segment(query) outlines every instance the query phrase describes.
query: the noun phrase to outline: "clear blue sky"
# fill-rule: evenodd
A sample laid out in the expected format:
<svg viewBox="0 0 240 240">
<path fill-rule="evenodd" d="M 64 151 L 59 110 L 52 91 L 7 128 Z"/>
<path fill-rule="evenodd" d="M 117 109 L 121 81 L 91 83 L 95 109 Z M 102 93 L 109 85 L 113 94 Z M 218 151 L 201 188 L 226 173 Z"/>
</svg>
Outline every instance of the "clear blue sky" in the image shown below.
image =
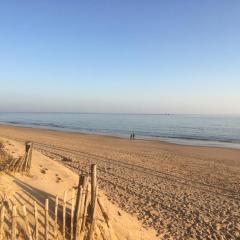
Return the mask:
<svg viewBox="0 0 240 240">
<path fill-rule="evenodd" d="M 240 0 L 206 0 L 200 1 L 190 0 L 180 1 L 150 0 L 73 1 L 50 0 L 32 1 L 19 0 L 13 1 L 8 0 L 0 2 L 0 111 L 36 111 L 119 112 L 160 113 L 164 112 L 179 113 L 240 113 Z"/>
</svg>

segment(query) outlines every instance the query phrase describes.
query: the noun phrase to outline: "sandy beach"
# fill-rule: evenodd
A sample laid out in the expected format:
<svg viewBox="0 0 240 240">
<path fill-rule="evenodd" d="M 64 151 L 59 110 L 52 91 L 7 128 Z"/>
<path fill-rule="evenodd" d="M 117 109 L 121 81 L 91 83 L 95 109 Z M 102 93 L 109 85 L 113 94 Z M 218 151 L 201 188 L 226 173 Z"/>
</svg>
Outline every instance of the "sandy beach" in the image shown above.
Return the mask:
<svg viewBox="0 0 240 240">
<path fill-rule="evenodd" d="M 14 205 L 17 209 L 16 221 L 17 219 L 16 239 L 21 240 L 31 239 L 46 240 L 45 231 L 44 205 L 47 198 L 49 202 L 49 221 L 48 240 L 53 239 L 62 240 L 71 239 L 70 232 L 70 214 L 69 210 L 72 209 L 72 203 L 76 201 L 75 195 L 79 180 L 79 176 L 70 169 L 40 153 L 40 152 L 34 149 L 32 157 L 32 164 L 30 174 L 26 174 L 14 172 L 6 172 L 0 171 L 0 211 L 1 215 L 0 228 L 0 240 L 7 240 L 13 239 L 12 234 L 13 223 L 12 211 Z M 99 190 L 98 195 L 103 205 L 105 213 L 108 215 L 109 225 L 111 224 L 111 233 L 113 234 L 110 239 L 115 240 L 131 240 L 140 239 L 153 240 L 157 239 L 156 232 L 152 229 L 143 228 L 140 221 L 135 217 L 123 211 L 117 206 L 110 202 L 103 191 Z M 1 145 L 0 154 L 2 154 L 2 146 L 4 146 L 4 151 L 8 152 L 13 158 L 17 158 L 23 156 L 25 152 L 25 144 L 4 138 L 0 137 L 0 141 Z M 102 240 L 109 239 L 108 232 L 108 227 L 104 224 L 105 220 L 98 205 L 97 204 L 96 209 L 97 228 L 101 228 L 104 232 L 105 237 L 101 237 L 96 231 L 92 239 L 95 240 Z M 23 217 L 23 213 L 22 206 L 26 206 L 28 219 L 30 226 L 30 235 L 26 229 L 26 223 Z M 65 198 L 67 209 L 66 214 L 64 218 L 66 223 L 65 234 L 65 239 L 63 236 L 63 202 Z M 38 238 L 36 235 L 35 228 L 36 224 L 35 211 L 35 203 L 38 209 Z M 58 212 L 57 229 L 55 223 L 56 219 L 54 213 L 56 210 L 56 196 L 58 196 Z M 3 205 L 5 210 L 5 216 L 2 215 L 2 209 Z M 31 232 L 33 238 L 30 238 Z M 76 239 L 82 239 L 80 236 Z"/>
<path fill-rule="evenodd" d="M 106 194 L 108 199 L 123 210 L 138 218 L 144 226 L 155 230 L 159 239 L 240 239 L 240 196 L 240 150 L 222 148 L 185 146 L 156 141 L 137 140 L 133 141 L 112 137 L 53 131 L 47 130 L 0 125 L 0 136 L 21 142 L 28 140 L 33 141 L 36 150 L 76 172 L 83 171 L 89 171 L 89 164 L 96 163 L 98 167 L 98 179 L 101 190 Z"/>
</svg>

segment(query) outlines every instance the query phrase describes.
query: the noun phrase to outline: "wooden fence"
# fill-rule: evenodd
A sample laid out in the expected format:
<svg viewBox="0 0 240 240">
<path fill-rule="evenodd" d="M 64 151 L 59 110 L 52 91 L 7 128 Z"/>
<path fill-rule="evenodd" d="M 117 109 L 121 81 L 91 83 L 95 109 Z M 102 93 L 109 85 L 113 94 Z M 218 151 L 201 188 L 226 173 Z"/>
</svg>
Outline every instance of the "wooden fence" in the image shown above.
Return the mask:
<svg viewBox="0 0 240 240">
<path fill-rule="evenodd" d="M 4 170 L 8 171 L 17 172 L 24 174 L 29 174 L 30 172 L 31 167 L 32 155 L 33 143 L 28 141 L 29 142 L 25 142 L 25 152 L 23 156 L 19 158 L 15 159 L 12 159 L 9 163 L 8 162 L 4 168 Z"/>
<path fill-rule="evenodd" d="M 54 208 L 53 213 L 49 213 L 49 199 L 45 199 L 44 210 L 40 213 L 44 215 L 44 222 L 42 225 L 44 233 L 44 237 L 40 239 L 48 240 L 51 239 L 49 227 L 51 221 L 53 222 L 54 230 L 54 239 L 73 240 L 91 240 L 96 239 L 113 240 L 117 239 L 109 221 L 109 217 L 98 193 L 97 176 L 97 168 L 94 163 L 91 167 L 91 173 L 88 175 L 80 175 L 77 189 L 75 188 L 65 191 L 60 205 L 59 195 L 54 198 Z M 30 223 L 27 209 L 25 205 L 18 206 L 13 204 L 10 215 L 10 220 L 8 219 L 11 225 L 11 237 L 7 239 L 16 240 L 17 238 L 17 221 L 21 216 L 21 220 L 25 223 L 23 229 L 28 240 L 40 240 L 39 235 L 40 222 L 39 221 L 40 205 L 36 202 L 34 202 L 34 222 Z M 2 203 L 0 210 L 0 240 L 5 240 L 4 225 L 7 221 L 6 216 L 7 207 Z M 21 209 L 22 215 L 17 214 L 19 209 Z M 98 217 L 96 217 L 96 210 L 98 207 Z M 101 221 L 99 218 L 99 212 L 101 215 Z"/>
</svg>

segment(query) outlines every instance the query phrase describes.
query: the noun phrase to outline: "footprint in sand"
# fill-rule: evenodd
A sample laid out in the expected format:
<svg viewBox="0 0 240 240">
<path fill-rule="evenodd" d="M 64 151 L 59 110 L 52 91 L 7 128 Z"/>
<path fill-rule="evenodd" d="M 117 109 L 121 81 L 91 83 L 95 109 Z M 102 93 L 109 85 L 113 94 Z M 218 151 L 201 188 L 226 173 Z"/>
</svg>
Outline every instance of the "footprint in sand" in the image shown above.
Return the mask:
<svg viewBox="0 0 240 240">
<path fill-rule="evenodd" d="M 48 170 L 48 168 L 43 168 L 43 166 L 41 165 L 39 166 L 41 167 L 40 171 L 42 174 L 46 174 Z"/>
<path fill-rule="evenodd" d="M 42 169 L 39 171 L 43 174 L 46 174 L 46 170 Z"/>
<path fill-rule="evenodd" d="M 56 183 L 63 182 L 62 178 L 61 178 L 58 176 L 57 175 Z"/>
</svg>

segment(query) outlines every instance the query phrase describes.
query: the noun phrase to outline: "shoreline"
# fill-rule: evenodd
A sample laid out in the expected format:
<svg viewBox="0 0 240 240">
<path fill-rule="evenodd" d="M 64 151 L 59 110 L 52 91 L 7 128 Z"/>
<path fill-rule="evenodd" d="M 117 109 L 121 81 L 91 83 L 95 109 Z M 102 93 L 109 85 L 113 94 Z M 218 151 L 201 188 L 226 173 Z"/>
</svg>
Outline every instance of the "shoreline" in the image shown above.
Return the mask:
<svg viewBox="0 0 240 240">
<path fill-rule="evenodd" d="M 143 150 L 156 152 L 161 151 L 170 151 L 175 155 L 188 157 L 205 158 L 212 160 L 221 159 L 234 161 L 238 159 L 240 160 L 240 149 L 234 148 L 210 146 L 201 146 L 171 143 L 166 141 L 156 140 L 148 140 L 138 139 L 131 141 L 128 139 L 115 136 L 111 136 L 71 132 L 37 128 L 23 127 L 6 125 L 0 124 L 0 137 L 9 138 L 13 140 L 30 141 L 65 147 L 71 149 L 76 146 L 81 149 L 80 143 L 87 144 L 87 151 L 92 152 L 101 148 L 108 148 L 112 151 L 117 151 L 120 147 L 121 151 L 126 151 L 129 147 L 131 151 L 138 152 Z M 50 138 L 53 141 L 49 141 Z"/>
<path fill-rule="evenodd" d="M 172 144 L 182 146 L 203 147 L 218 148 L 222 148 L 240 150 L 240 143 L 232 142 L 217 141 L 209 140 L 197 139 L 177 138 L 171 137 L 173 138 L 167 137 L 158 137 L 146 136 L 136 135 L 136 137 L 135 141 L 137 140 L 148 141 L 152 141 L 162 143 Z M 0 126 L 7 126 L 19 128 L 42 130 L 57 132 L 61 132 L 69 134 L 80 134 L 80 135 L 105 137 L 128 140 L 130 138 L 124 134 L 117 134 L 103 133 L 91 131 L 77 131 L 76 129 L 64 128 L 45 127 L 40 125 L 33 126 L 29 125 L 18 124 L 6 123 L 0 122 Z"/>
</svg>

